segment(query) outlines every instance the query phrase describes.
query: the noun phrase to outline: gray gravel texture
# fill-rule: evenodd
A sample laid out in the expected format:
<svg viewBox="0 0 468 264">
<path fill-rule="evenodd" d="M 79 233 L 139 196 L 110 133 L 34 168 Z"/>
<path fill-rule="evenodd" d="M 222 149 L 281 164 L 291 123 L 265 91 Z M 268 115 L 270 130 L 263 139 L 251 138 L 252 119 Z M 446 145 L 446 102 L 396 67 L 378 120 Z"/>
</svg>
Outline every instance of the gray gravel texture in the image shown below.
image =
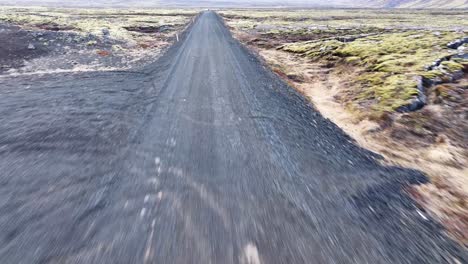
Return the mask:
<svg viewBox="0 0 468 264">
<path fill-rule="evenodd" d="M 203 12 L 196 21 L 159 60 L 138 70 L 121 72 L 98 72 L 2 77 L 0 83 L 0 263 L 311 263 L 457 263 L 468 263 L 467 251 L 448 238 L 439 225 L 417 207 L 404 191 L 408 185 L 427 182 L 426 176 L 416 171 L 379 165 L 378 156 L 359 147 L 333 123 L 323 118 L 309 103 L 262 65 L 258 59 L 233 39 L 221 19 L 213 12 Z"/>
</svg>

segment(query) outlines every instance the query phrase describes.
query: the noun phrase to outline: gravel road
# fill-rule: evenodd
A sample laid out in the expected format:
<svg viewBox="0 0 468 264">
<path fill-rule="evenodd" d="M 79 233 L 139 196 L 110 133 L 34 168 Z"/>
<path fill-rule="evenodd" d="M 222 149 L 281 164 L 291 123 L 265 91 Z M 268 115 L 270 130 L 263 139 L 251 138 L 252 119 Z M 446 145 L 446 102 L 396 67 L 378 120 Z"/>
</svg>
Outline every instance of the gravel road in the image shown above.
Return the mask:
<svg viewBox="0 0 468 264">
<path fill-rule="evenodd" d="M 407 185 L 427 182 L 425 175 L 416 171 L 380 165 L 378 156 L 359 147 L 335 125 L 321 116 L 309 103 L 274 75 L 232 37 L 220 18 L 213 12 L 203 12 L 196 21 L 159 60 L 138 70 L 125 72 L 99 72 L 1 77 L 0 85 L 0 263 L 251 263 L 468 263 L 467 251 L 446 236 L 440 226 L 419 210 L 405 192 Z"/>
</svg>

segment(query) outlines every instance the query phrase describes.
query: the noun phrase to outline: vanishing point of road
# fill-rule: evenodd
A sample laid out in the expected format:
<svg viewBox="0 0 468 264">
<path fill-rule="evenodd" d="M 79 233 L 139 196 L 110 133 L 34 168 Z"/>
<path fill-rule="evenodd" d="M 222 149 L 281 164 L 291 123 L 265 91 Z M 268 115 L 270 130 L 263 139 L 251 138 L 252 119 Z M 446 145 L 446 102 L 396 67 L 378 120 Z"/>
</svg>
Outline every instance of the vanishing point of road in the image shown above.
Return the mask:
<svg viewBox="0 0 468 264">
<path fill-rule="evenodd" d="M 156 62 L 135 71 L 70 73 L 1 78 L 0 84 L 0 263 L 123 263 L 248 263 L 252 264 L 265 263 L 468 263 L 467 252 L 444 233 L 443 229 L 415 205 L 405 192 L 407 185 L 427 182 L 424 175 L 416 171 L 380 165 L 379 156 L 359 147 L 335 125 L 321 116 L 308 102 L 264 67 L 259 60 L 233 39 L 220 18 L 213 12 L 203 12 L 172 47 Z"/>
</svg>

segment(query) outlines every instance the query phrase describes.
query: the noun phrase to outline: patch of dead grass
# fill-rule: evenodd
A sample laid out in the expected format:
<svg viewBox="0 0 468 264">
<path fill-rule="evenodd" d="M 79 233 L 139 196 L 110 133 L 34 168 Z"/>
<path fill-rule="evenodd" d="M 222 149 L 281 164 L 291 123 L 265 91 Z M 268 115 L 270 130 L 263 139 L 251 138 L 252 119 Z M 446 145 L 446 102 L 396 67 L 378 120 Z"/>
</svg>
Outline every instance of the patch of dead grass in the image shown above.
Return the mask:
<svg viewBox="0 0 468 264">
<path fill-rule="evenodd" d="M 408 114 L 389 115 L 387 119 L 378 118 L 374 121 L 368 116 L 363 114 L 349 101 L 357 84 L 353 81 L 361 71 L 350 66 L 330 68 L 318 62 L 279 50 L 255 47 L 251 46 L 264 59 L 266 63 L 272 66 L 275 72 L 311 101 L 321 114 L 339 126 L 361 146 L 384 156 L 384 163 L 423 171 L 430 177 L 431 183 L 409 187 L 408 192 L 418 203 L 425 210 L 446 227 L 448 234 L 464 245 L 468 245 L 468 155 L 463 141 L 453 142 L 445 124 L 440 128 L 433 128 L 440 118 L 447 117 L 447 110 L 439 105 L 432 105 L 420 112 Z M 394 134 L 399 130 L 404 131 L 410 135 L 401 135 L 399 139 Z M 300 82 L 290 77 L 297 74 L 302 76 Z"/>
</svg>

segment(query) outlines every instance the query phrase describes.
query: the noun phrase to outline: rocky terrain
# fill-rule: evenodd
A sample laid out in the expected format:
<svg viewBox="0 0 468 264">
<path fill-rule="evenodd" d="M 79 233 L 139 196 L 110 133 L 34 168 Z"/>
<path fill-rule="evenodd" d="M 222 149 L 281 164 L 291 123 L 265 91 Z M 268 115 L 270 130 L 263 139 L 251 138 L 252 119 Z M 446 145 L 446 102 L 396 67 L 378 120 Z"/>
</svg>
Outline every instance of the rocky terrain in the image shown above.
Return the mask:
<svg viewBox="0 0 468 264">
<path fill-rule="evenodd" d="M 196 11 L 172 10 L 113 10 L 109 9 L 101 10 L 71 9 L 37 8 L 14 8 L 2 7 L 0 11 L 0 36 L 3 42 L 0 48 L 0 74 L 6 75 L 47 73 L 69 71 L 118 70 L 141 66 L 155 60 L 164 49 L 177 38 L 177 33 L 183 29 L 196 13 Z"/>
<path fill-rule="evenodd" d="M 447 227 L 450 233 L 464 244 L 468 243 L 468 178 L 468 137 L 468 58 L 467 53 L 468 13 L 453 11 L 322 10 L 260 11 L 239 11 L 225 10 L 222 14 L 236 37 L 258 54 L 272 70 L 309 99 L 320 112 L 342 128 L 363 146 L 383 155 L 389 163 L 422 170 L 430 176 L 432 183 L 416 187 L 408 191 L 418 200 L 421 206 Z M 436 25 L 428 21 L 437 21 Z"/>
<path fill-rule="evenodd" d="M 184 0 L 161 0 L 157 1 L 143 0 L 132 0 L 128 1 L 116 0 L 104 0 L 90 1 L 72 0 L 68 1 L 48 0 L 16 0 L 14 4 L 19 5 L 29 5 L 52 6 L 61 7 L 65 6 L 74 7 L 111 7 L 158 7 L 160 8 L 165 6 L 172 7 L 211 7 L 209 8 L 219 7 L 223 8 L 230 7 L 236 8 L 245 7 L 279 8 L 283 7 L 308 8 L 327 7 L 340 8 L 338 7 L 355 8 L 417 8 L 446 9 L 459 9 L 468 8 L 468 3 L 463 0 L 331 0 L 327 1 L 315 0 L 290 0 L 286 1 L 274 0 L 256 0 L 252 1 L 244 0 Z M 11 0 L 0 0 L 0 4 L 12 4 Z"/>
<path fill-rule="evenodd" d="M 259 59 L 234 39 L 218 14 L 209 10 L 200 14 L 158 60 L 141 68 L 122 71 L 98 71 L 41 75 L 3 76 L 0 80 L 0 214 L 0 259 L 2 263 L 84 263 L 88 264 L 143 263 L 299 264 L 308 263 L 428 263 L 468 263 L 468 251 L 445 233 L 443 228 L 424 210 L 419 209 L 407 190 L 411 185 L 428 183 L 427 177 L 421 171 L 380 164 L 381 157 L 358 145 L 336 125 L 321 114 L 301 95 L 265 67 Z"/>
</svg>

